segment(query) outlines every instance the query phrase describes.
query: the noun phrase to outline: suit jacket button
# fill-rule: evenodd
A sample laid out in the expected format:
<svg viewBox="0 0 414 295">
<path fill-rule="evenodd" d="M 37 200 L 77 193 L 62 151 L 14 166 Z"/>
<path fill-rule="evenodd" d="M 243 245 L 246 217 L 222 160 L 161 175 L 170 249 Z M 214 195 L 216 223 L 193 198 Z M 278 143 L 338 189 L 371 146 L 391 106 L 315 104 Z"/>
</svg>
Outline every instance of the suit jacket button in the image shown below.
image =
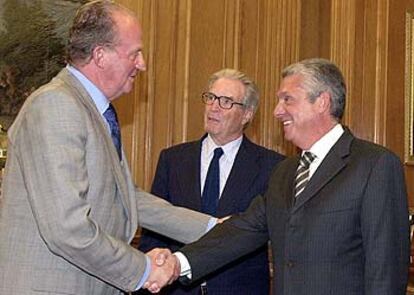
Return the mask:
<svg viewBox="0 0 414 295">
<path fill-rule="evenodd" d="M 286 265 L 288 268 L 292 268 L 294 265 L 294 263 L 292 261 L 288 261 L 287 263 L 286 261 Z"/>
</svg>

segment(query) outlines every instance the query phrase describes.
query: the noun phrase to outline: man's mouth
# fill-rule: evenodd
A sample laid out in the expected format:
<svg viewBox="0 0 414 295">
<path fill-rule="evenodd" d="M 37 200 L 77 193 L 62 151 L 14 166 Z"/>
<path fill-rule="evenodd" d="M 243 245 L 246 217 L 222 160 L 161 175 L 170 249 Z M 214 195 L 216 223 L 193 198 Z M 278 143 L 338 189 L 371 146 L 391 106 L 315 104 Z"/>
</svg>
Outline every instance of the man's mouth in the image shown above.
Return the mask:
<svg viewBox="0 0 414 295">
<path fill-rule="evenodd" d="M 208 117 L 208 121 L 219 122 L 219 119 L 218 118 Z"/>
</svg>

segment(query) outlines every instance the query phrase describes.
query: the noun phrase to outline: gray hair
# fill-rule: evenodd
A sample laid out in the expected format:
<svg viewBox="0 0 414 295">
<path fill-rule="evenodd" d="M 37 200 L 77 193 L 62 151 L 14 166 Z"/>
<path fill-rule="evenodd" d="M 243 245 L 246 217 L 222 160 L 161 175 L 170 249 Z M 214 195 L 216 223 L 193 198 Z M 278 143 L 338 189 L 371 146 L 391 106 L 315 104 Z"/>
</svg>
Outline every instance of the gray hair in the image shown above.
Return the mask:
<svg viewBox="0 0 414 295">
<path fill-rule="evenodd" d="M 75 63 L 87 64 L 91 59 L 93 50 L 98 46 L 107 46 L 112 47 L 116 45 L 117 41 L 117 27 L 112 17 L 114 12 L 121 12 L 133 16 L 132 12 L 126 8 L 110 0 L 95 0 L 82 5 L 78 10 L 73 21 L 73 23 L 69 33 L 69 40 L 66 50 L 67 62 L 72 64 Z"/>
<path fill-rule="evenodd" d="M 288 66 L 282 71 L 282 78 L 297 74 L 303 76 L 303 87 L 309 96 L 309 100 L 313 103 L 320 94 L 327 91 L 331 97 L 331 107 L 330 111 L 331 115 L 339 121 L 342 117 L 344 112 L 346 100 L 346 87 L 342 73 L 336 65 L 329 60 L 318 58 L 312 58 L 303 60 Z"/>
<path fill-rule="evenodd" d="M 214 73 L 210 77 L 208 81 L 208 90 L 212 87 L 213 83 L 217 81 L 218 79 L 225 78 L 240 81 L 245 87 L 245 93 L 242 102 L 246 108 L 250 108 L 255 114 L 259 103 L 259 91 L 257 86 L 254 81 L 245 74 L 239 71 L 234 69 L 230 69 L 226 68 Z"/>
</svg>

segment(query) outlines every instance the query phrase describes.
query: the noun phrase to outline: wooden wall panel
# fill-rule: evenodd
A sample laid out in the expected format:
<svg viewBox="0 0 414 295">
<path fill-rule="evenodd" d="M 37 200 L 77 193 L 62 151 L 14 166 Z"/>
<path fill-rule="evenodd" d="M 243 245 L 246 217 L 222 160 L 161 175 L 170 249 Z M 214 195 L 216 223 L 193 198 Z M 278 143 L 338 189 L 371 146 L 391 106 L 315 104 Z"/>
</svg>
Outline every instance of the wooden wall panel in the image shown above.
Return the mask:
<svg viewBox="0 0 414 295">
<path fill-rule="evenodd" d="M 276 92 L 280 77 L 280 69 L 289 63 L 298 59 L 298 53 L 300 17 L 300 1 L 256 1 L 244 1 L 242 8 L 243 16 L 241 22 L 241 27 L 240 58 L 240 69 L 250 75 L 257 83 L 259 87 L 261 95 L 259 108 L 253 122 L 246 132 L 253 141 L 286 154 L 292 153 L 296 151 L 291 144 L 284 141 L 281 126 L 277 123 L 273 116 L 273 111 L 276 105 Z"/>
<path fill-rule="evenodd" d="M 348 86 L 347 109 L 343 122 L 358 136 L 387 146 L 403 159 L 404 151 L 404 78 L 405 52 L 405 11 L 414 8 L 414 0 L 171 0 L 167 1 L 139 0 L 117 0 L 137 12 L 143 25 L 145 50 L 148 70 L 137 79 L 133 93 L 117 101 L 116 106 L 120 114 L 124 143 L 134 176 L 138 184 L 145 189 L 149 189 L 159 152 L 163 148 L 185 141 L 199 138 L 203 133 L 203 106 L 199 98 L 210 74 L 224 67 L 235 67 L 245 72 L 256 80 L 261 92 L 261 103 L 257 114 L 247 133 L 256 142 L 289 155 L 297 151 L 292 145 L 284 140 L 281 126 L 273 117 L 273 110 L 276 104 L 275 94 L 280 80 L 280 72 L 283 67 L 299 59 L 318 56 L 332 59 L 342 68 Z M 414 166 L 406 166 L 410 205 L 414 205 Z"/>
<path fill-rule="evenodd" d="M 387 113 L 386 146 L 390 148 L 403 158 L 404 152 L 404 117 L 405 111 L 404 100 L 405 78 L 404 80 L 405 64 L 405 22 L 406 12 L 410 11 L 414 11 L 414 0 L 408 0 L 402 1 L 394 0 L 390 0 L 389 15 L 390 30 L 388 48 L 389 71 L 388 69 L 388 87 L 386 105 Z M 410 206 L 414 208 L 414 166 L 405 165 L 407 183 L 409 195 Z"/>
<path fill-rule="evenodd" d="M 122 141 L 131 169 L 135 182 L 148 190 L 148 185 L 146 185 L 145 180 L 150 178 L 147 172 L 149 169 L 147 159 L 153 156 L 149 153 L 148 142 L 152 135 L 148 131 L 148 117 L 145 115 L 149 113 L 148 109 L 152 105 L 147 101 L 152 91 L 152 84 L 148 83 L 148 72 L 139 74 L 135 81 L 134 90 L 129 94 L 115 101 L 115 106 L 117 109 L 122 131 Z M 151 47 L 150 37 L 153 33 L 148 25 L 151 18 L 151 2 L 138 0 L 123 0 L 118 2 L 135 11 L 140 19 L 144 29 L 144 53 L 147 63 L 147 68 L 150 63 L 154 54 Z M 153 69 L 149 67 L 149 73 Z"/>
<path fill-rule="evenodd" d="M 224 66 L 225 58 L 228 42 L 232 48 L 233 39 L 226 40 L 226 33 L 229 24 L 226 13 L 226 7 L 227 1 L 214 0 L 208 1 L 193 1 L 191 8 L 190 36 L 189 67 L 188 87 L 190 112 L 187 119 L 190 122 L 187 126 L 186 135 L 186 140 L 194 140 L 201 137 L 203 128 L 203 111 L 204 107 L 201 102 L 200 95 L 204 90 L 209 75 Z"/>
<path fill-rule="evenodd" d="M 387 116 L 388 112 L 387 111 L 386 105 L 389 80 L 388 81 L 389 67 L 388 63 L 389 57 L 388 47 L 390 30 L 389 32 L 389 0 L 377 0 L 378 6 L 376 16 L 376 21 L 375 25 L 376 29 L 375 33 L 377 37 L 375 41 L 376 47 L 376 65 L 375 94 L 375 126 L 372 139 L 375 142 L 382 145 L 387 145 L 386 138 L 387 122 L 391 117 Z"/>
<path fill-rule="evenodd" d="M 300 40 L 299 44 L 300 48 L 300 58 L 306 58 L 319 57 L 330 58 L 331 14 L 331 2 L 322 0 L 309 0 L 307 1 L 302 1 L 301 17 Z"/>
<path fill-rule="evenodd" d="M 345 124 L 350 125 L 353 119 L 353 114 L 350 110 L 355 109 L 354 104 L 361 105 L 361 96 L 357 95 L 354 96 L 354 72 L 353 70 L 355 66 L 355 36 L 357 5 L 357 0 L 333 0 L 331 6 L 331 30 L 330 57 L 341 69 L 347 84 L 347 99 L 344 122 Z M 349 99 L 351 96 L 353 99 Z"/>
</svg>

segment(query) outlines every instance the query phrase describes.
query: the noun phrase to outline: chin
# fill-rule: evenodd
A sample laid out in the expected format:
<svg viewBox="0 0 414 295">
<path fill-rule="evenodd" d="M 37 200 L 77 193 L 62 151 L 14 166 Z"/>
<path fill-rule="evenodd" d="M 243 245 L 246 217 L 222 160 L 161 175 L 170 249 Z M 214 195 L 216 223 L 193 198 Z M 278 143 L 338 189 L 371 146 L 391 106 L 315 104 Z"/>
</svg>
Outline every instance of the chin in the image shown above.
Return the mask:
<svg viewBox="0 0 414 295">
<path fill-rule="evenodd" d="M 292 141 L 292 134 L 291 136 L 290 132 L 286 131 L 284 131 L 284 136 L 285 140 Z"/>
<path fill-rule="evenodd" d="M 215 124 L 208 123 L 206 124 L 205 125 L 205 130 L 208 132 L 214 133 L 214 132 L 217 128 L 213 125 Z"/>
<path fill-rule="evenodd" d="M 204 128 L 204 129 L 206 133 L 213 134 L 215 134 L 214 129 L 207 127 Z"/>
</svg>

